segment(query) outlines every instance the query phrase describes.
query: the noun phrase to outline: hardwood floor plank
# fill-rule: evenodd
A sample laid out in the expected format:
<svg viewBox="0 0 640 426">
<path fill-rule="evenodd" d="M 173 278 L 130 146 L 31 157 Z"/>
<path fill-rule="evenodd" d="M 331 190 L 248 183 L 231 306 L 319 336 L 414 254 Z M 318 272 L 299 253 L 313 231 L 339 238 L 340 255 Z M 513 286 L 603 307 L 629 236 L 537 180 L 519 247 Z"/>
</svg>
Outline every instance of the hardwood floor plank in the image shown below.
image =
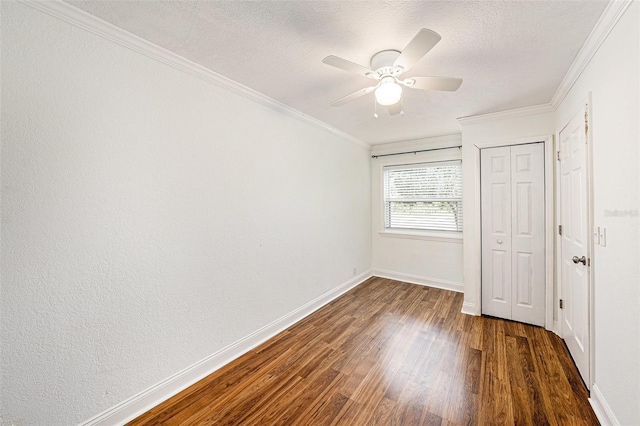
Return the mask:
<svg viewBox="0 0 640 426">
<path fill-rule="evenodd" d="M 340 381 L 346 377 L 337 371 L 332 369 L 328 369 L 322 374 L 316 378 L 311 382 L 307 382 L 305 387 L 296 393 L 296 398 L 292 400 L 287 400 L 287 405 L 291 404 L 276 421 L 277 424 L 292 424 L 296 422 L 301 422 L 305 414 L 313 408 L 316 401 L 325 393 L 330 384 L 337 380 Z"/>
<path fill-rule="evenodd" d="M 436 415 L 432 413 L 426 413 L 425 417 L 424 418 L 421 423 L 422 425 L 429 426 L 441 426 L 443 421 L 441 417 Z"/>
<path fill-rule="evenodd" d="M 312 414 L 308 423 L 305 424 L 330 424 L 337 415 L 342 409 L 349 399 L 345 396 L 339 393 L 334 393 L 326 399 L 322 400 L 318 411 Z"/>
<path fill-rule="evenodd" d="M 469 393 L 466 378 L 467 369 L 471 361 L 468 357 L 469 353 L 469 348 L 468 344 L 470 337 L 468 333 L 455 332 L 458 337 L 455 345 L 452 349 L 451 364 L 451 372 L 446 399 L 448 402 L 441 418 L 461 424 L 467 424 L 470 422 L 475 422 L 477 410 L 477 396 Z"/>
<path fill-rule="evenodd" d="M 375 410 L 369 419 L 366 424 L 369 425 L 389 425 L 396 424 L 393 420 L 393 414 L 396 409 L 396 403 L 384 397 L 377 406 Z M 342 423 L 345 424 L 357 424 L 355 423 Z"/>
<path fill-rule="evenodd" d="M 490 317 L 476 317 L 460 314 L 463 294 L 378 278 L 371 278 L 261 345 L 134 420 L 129 425 L 475 425 L 569 425 L 597 425 L 597 420 L 587 400 L 588 394 L 562 340 L 541 328 Z"/>
<path fill-rule="evenodd" d="M 476 395 L 479 394 L 481 375 L 482 352 L 472 347 L 469 347 L 467 357 L 468 360 L 466 372 L 465 379 L 467 386 L 466 391 Z"/>
<path fill-rule="evenodd" d="M 514 423 L 520 425 L 533 425 L 533 411 L 537 408 L 532 406 L 528 391 L 528 385 L 524 371 L 527 367 L 519 355 L 517 337 L 507 335 L 506 341 L 508 368 L 510 372 L 509 376 L 512 393 L 514 412 Z"/>
<path fill-rule="evenodd" d="M 357 424 L 354 419 L 358 414 L 362 411 L 359 404 L 348 397 L 347 400 L 340 411 L 326 424 L 330 425 L 353 425 Z"/>
<path fill-rule="evenodd" d="M 296 416 L 295 423 L 306 424 L 323 424 L 321 423 L 316 423 L 316 419 L 328 403 L 333 395 L 338 393 L 347 379 L 347 375 L 339 374 L 329 383 L 321 389 L 319 391 L 316 396 L 307 406 L 305 410 L 301 410 L 299 415 Z"/>
<path fill-rule="evenodd" d="M 464 315 L 467 317 L 472 319 L 471 332 L 470 330 L 471 339 L 469 344 L 471 348 L 481 351 L 482 349 L 483 327 L 484 322 L 481 317 L 478 321 L 478 317 L 468 316 L 470 315 Z"/>
<path fill-rule="evenodd" d="M 426 414 L 426 400 L 427 394 L 423 391 L 423 387 L 409 380 L 407 381 L 399 399 L 400 402 L 397 404 L 394 416 L 398 424 L 415 425 L 419 425 L 423 424 L 423 419 Z"/>
</svg>

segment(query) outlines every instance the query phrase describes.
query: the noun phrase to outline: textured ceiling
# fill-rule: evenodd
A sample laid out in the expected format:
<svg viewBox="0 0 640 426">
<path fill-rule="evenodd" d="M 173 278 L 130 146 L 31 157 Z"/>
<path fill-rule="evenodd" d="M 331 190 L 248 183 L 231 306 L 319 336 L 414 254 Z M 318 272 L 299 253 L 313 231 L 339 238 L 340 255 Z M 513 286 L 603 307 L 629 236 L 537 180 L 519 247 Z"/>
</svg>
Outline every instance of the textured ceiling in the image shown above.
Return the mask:
<svg viewBox="0 0 640 426">
<path fill-rule="evenodd" d="M 549 102 L 577 53 L 605 7 L 605 1 L 340 1 L 68 1 L 77 7 L 356 137 L 373 144 L 457 133 L 459 129 L 456 118 Z M 440 34 L 443 39 L 404 77 L 426 75 L 461 77 L 465 81 L 456 93 L 404 89 L 404 116 L 390 116 L 382 110 L 378 119 L 373 118 L 374 96 L 370 94 L 342 107 L 329 107 L 331 101 L 371 84 L 372 80 L 322 64 L 322 58 L 332 54 L 369 67 L 371 55 L 386 49 L 401 50 L 421 28 L 429 28 Z"/>
</svg>

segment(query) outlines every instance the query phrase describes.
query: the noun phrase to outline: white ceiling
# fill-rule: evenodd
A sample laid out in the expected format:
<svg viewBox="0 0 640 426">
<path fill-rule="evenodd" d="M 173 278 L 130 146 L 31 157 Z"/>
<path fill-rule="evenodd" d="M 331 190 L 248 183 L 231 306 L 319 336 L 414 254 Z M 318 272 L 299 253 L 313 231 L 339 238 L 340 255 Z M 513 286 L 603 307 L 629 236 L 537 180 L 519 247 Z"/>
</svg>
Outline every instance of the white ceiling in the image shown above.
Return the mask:
<svg viewBox="0 0 640 426">
<path fill-rule="evenodd" d="M 458 133 L 456 118 L 545 103 L 549 102 L 577 53 L 605 7 L 606 1 L 355 1 L 68 1 L 79 8 L 369 143 L 373 144 Z M 382 110 L 378 119 L 373 118 L 374 97 L 370 94 L 342 107 L 329 107 L 331 101 L 371 84 L 372 80 L 322 64 L 322 59 L 330 53 L 369 67 L 371 55 L 386 49 L 402 50 L 420 28 L 430 28 L 442 36 L 442 41 L 403 77 L 426 75 L 460 77 L 465 80 L 457 92 L 422 91 L 405 89 L 404 102 L 405 116 L 390 116 Z"/>
</svg>

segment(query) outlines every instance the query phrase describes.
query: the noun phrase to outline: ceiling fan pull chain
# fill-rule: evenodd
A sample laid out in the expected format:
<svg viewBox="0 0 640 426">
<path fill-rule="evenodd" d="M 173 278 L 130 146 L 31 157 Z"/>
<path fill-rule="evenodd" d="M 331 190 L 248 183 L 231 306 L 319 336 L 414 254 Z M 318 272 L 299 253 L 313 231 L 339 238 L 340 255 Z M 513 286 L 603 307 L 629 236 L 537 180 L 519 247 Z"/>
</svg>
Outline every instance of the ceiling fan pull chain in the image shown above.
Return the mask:
<svg viewBox="0 0 640 426">
<path fill-rule="evenodd" d="M 374 112 L 373 117 L 377 119 L 378 118 L 377 109 L 377 102 L 374 96 Z"/>
</svg>

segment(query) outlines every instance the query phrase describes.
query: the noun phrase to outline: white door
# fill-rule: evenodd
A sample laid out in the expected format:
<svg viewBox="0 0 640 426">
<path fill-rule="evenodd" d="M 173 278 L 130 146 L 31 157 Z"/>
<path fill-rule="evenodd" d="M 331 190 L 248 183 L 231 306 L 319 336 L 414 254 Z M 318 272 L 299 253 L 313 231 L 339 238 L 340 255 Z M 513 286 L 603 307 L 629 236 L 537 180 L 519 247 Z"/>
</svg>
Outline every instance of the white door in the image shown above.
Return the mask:
<svg viewBox="0 0 640 426">
<path fill-rule="evenodd" d="M 498 317 L 511 319 L 511 201 L 511 181 L 510 168 L 511 160 L 509 147 L 481 149 L 481 200 L 482 222 L 482 313 Z"/>
<path fill-rule="evenodd" d="M 538 143 L 508 147 L 490 148 L 481 150 L 482 243 L 482 313 L 541 326 L 545 323 L 545 297 L 544 194 L 544 144 Z"/>
<path fill-rule="evenodd" d="M 513 288 L 512 303 L 512 319 L 518 321 L 541 326 L 545 325 L 545 294 L 546 290 L 545 275 L 545 232 L 544 213 L 545 209 L 544 184 L 544 143 L 511 146 L 511 173 L 512 189 L 511 194 L 512 216 L 512 284 Z"/>
<path fill-rule="evenodd" d="M 588 242 L 586 152 L 586 129 L 584 112 L 579 112 L 559 134 L 560 164 L 560 223 L 562 227 L 561 244 L 561 270 L 560 297 L 564 306 L 560 312 L 562 325 L 562 335 L 584 381 L 589 387 L 589 274 L 587 262 L 588 254 Z"/>
</svg>

